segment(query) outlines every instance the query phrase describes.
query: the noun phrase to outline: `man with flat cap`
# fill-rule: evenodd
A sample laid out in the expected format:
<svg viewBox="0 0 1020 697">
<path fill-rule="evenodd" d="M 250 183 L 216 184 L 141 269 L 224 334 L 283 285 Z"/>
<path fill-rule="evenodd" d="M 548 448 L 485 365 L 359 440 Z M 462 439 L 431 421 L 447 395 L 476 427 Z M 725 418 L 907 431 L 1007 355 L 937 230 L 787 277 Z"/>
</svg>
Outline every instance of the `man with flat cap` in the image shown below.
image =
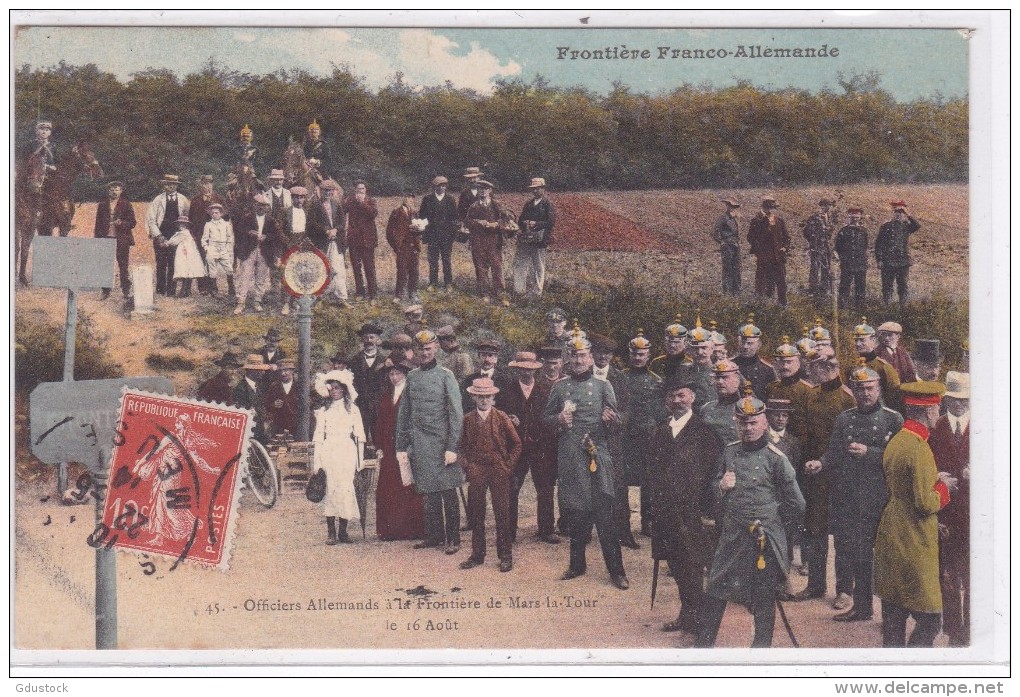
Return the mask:
<svg viewBox="0 0 1020 697">
<path fill-rule="evenodd" d="M 554 207 L 546 195 L 546 183 L 543 177 L 533 177 L 528 188 L 533 196 L 524 206 L 518 220 L 520 230 L 518 234 L 513 269 L 513 283 L 514 293 L 519 296 L 530 294 L 540 298 L 544 290 L 546 271 L 545 249 L 551 244 L 556 215 Z"/>
<path fill-rule="evenodd" d="M 838 297 L 840 305 L 846 307 L 852 286 L 854 294 L 853 303 L 854 307 L 862 307 L 866 294 L 866 279 L 868 264 L 868 232 L 863 223 L 864 210 L 859 207 L 852 207 L 847 210 L 848 223 L 837 232 L 835 240 L 835 251 L 840 261 L 840 272 Z"/>
<path fill-rule="evenodd" d="M 803 236 L 808 241 L 809 264 L 809 292 L 816 297 L 823 297 L 831 295 L 833 286 L 831 273 L 832 239 L 835 229 L 833 210 L 835 203 L 832 199 L 824 197 L 818 201 L 818 209 L 803 224 Z"/>
<path fill-rule="evenodd" d="M 750 247 L 750 254 L 756 256 L 755 291 L 760 296 L 770 299 L 775 292 L 780 306 L 787 307 L 786 260 L 792 242 L 784 220 L 778 213 L 778 205 L 773 197 L 765 197 L 762 201 L 761 209 L 751 221 L 747 237 Z"/>
<path fill-rule="evenodd" d="M 475 341 L 475 347 L 478 360 L 477 365 L 477 370 L 461 381 L 464 411 L 469 411 L 473 406 L 474 401 L 467 389 L 476 378 L 486 378 L 491 379 L 502 394 L 506 393 L 512 381 L 511 377 L 498 365 L 499 352 L 502 348 L 501 344 L 496 338 L 483 336 Z M 502 407 L 502 402 L 500 398 L 498 406 Z"/>
<path fill-rule="evenodd" d="M 670 419 L 657 427 L 649 443 L 649 458 L 645 472 L 645 486 L 649 493 L 653 560 L 666 559 L 679 591 L 681 606 L 678 617 L 660 627 L 665 632 L 683 631 L 697 635 L 701 629 L 700 620 L 704 597 L 703 582 L 704 568 L 710 563 L 714 546 L 714 537 L 708 523 L 714 516 L 714 486 L 723 445 L 715 431 L 693 412 L 694 392 L 692 384 L 675 375 L 665 380 L 664 399 Z"/>
<path fill-rule="evenodd" d="M 943 606 L 939 577 L 938 513 L 950 503 L 950 492 L 958 481 L 947 473 L 939 472 L 929 442 L 930 430 L 938 421 L 941 398 L 947 388 L 941 383 L 930 381 L 917 381 L 900 386 L 906 408 L 903 428 L 887 443 L 882 463 L 889 499 L 879 522 L 874 555 L 874 592 L 882 599 L 882 638 L 884 647 L 931 647 L 938 633 Z M 907 617 L 913 617 L 915 626 L 908 640 L 906 634 Z"/>
<path fill-rule="evenodd" d="M 275 267 L 281 246 L 281 238 L 275 219 L 269 214 L 269 201 L 261 192 L 253 198 L 254 209 L 252 213 L 240 215 L 234 224 L 235 240 L 234 250 L 237 263 L 237 305 L 243 308 L 249 293 L 253 297 L 255 311 L 261 311 L 263 298 L 269 293 L 271 286 L 271 270 Z"/>
<path fill-rule="evenodd" d="M 813 474 L 825 469 L 829 472 L 831 525 L 837 564 L 850 570 L 848 585 L 852 587 L 852 607 L 834 616 L 834 620 L 844 622 L 867 621 L 873 617 L 872 579 L 873 573 L 873 551 L 878 522 L 887 500 L 887 494 L 882 467 L 882 458 L 888 442 L 902 427 L 903 419 L 899 413 L 882 405 L 879 375 L 859 360 L 859 365 L 848 375 L 856 406 L 836 416 L 827 448 L 821 458 L 805 463 L 806 472 Z"/>
<path fill-rule="evenodd" d="M 909 252 L 909 237 L 921 228 L 917 220 L 906 212 L 907 205 L 903 200 L 890 202 L 893 213 L 892 219 L 882 224 L 875 241 L 874 253 L 881 272 L 883 301 L 887 304 L 891 301 L 894 282 L 896 286 L 900 304 L 905 303 L 908 297 L 908 276 L 909 268 L 912 263 Z"/>
<path fill-rule="evenodd" d="M 651 361 L 649 370 L 666 379 L 673 375 L 686 363 L 691 363 L 685 352 L 688 335 L 688 330 L 681 322 L 681 317 L 677 313 L 673 322 L 664 328 L 664 353 Z"/>
<path fill-rule="evenodd" d="M 700 615 L 700 632 L 694 646 L 701 648 L 713 647 L 728 601 L 749 605 L 754 618 L 754 636 L 751 648 L 770 648 L 774 631 L 777 589 L 781 588 L 789 571 L 788 534 L 804 511 L 805 503 L 797 484 L 794 470 L 786 456 L 770 441 L 764 404 L 750 393 L 735 403 L 734 410 L 739 440 L 725 446 L 716 478 L 715 492 L 721 513 L 719 540 L 711 565 Z"/>
<path fill-rule="evenodd" d="M 593 378 L 592 369 L 591 344 L 578 333 L 568 343 L 572 365 L 570 377 L 554 384 L 543 417 L 544 424 L 558 430 L 558 495 L 560 508 L 569 530 L 570 542 L 570 564 L 562 579 L 569 580 L 586 574 L 586 546 L 591 538 L 592 526 L 596 528 L 605 563 L 613 585 L 623 591 L 630 587 L 624 570 L 619 538 L 614 525 L 614 467 L 609 450 L 608 435 L 609 425 L 619 421 L 615 392 L 608 382 Z"/>
<path fill-rule="evenodd" d="M 442 264 L 443 287 L 448 290 L 453 287 L 452 250 L 462 216 L 458 215 L 457 204 L 452 195 L 447 193 L 448 179 L 444 176 L 436 176 L 432 181 L 432 192 L 422 198 L 417 217 L 428 221 L 420 240 L 427 245 L 427 256 L 429 271 L 429 288 L 439 288 L 440 260 Z"/>
<path fill-rule="evenodd" d="M 739 294 L 741 286 L 740 253 L 739 248 L 739 214 L 740 204 L 731 199 L 722 199 L 721 202 L 726 205 L 726 212 L 717 219 L 711 233 L 713 239 L 719 247 L 722 267 L 722 288 L 724 294 L 735 295 Z"/>
<path fill-rule="evenodd" d="M 893 366 L 899 376 L 901 383 L 917 381 L 916 369 L 909 353 L 900 344 L 903 331 L 902 327 L 898 322 L 888 321 L 880 325 L 877 330 L 878 346 L 876 350 L 876 355 Z"/>
<path fill-rule="evenodd" d="M 131 202 L 123 195 L 124 183 L 118 180 L 110 182 L 107 186 L 107 199 L 97 205 L 94 233 L 95 238 L 116 238 L 116 259 L 123 296 L 126 300 L 131 295 L 131 283 L 129 269 L 130 248 L 134 245 L 134 229 L 137 223 Z M 105 300 L 110 294 L 110 288 L 103 288 L 102 296 Z"/>
<path fill-rule="evenodd" d="M 772 366 L 759 356 L 762 339 L 762 330 L 754 323 L 754 315 L 750 314 L 746 322 L 738 328 L 738 344 L 736 354 L 733 358 L 733 362 L 737 365 L 743 378 L 750 383 L 755 395 L 762 400 L 766 399 L 767 386 L 776 380 L 776 372 Z"/>
<path fill-rule="evenodd" d="M 592 332 L 587 337 L 592 345 L 592 354 L 594 363 L 593 374 L 597 379 L 607 380 L 613 385 L 615 390 L 619 391 L 621 382 L 623 378 L 623 372 L 612 363 L 614 355 L 618 347 L 617 342 L 610 337 L 600 333 Z"/>
</svg>

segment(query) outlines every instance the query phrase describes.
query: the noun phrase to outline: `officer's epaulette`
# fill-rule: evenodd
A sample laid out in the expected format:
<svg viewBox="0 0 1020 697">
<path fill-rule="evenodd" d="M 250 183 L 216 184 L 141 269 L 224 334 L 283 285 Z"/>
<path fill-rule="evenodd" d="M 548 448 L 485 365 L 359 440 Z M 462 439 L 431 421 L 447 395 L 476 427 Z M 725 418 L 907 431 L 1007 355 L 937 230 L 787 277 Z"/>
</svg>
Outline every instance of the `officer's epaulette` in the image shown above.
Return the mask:
<svg viewBox="0 0 1020 697">
<path fill-rule="evenodd" d="M 807 380 L 803 378 L 798 381 L 810 388 L 815 386 Z"/>
<path fill-rule="evenodd" d="M 894 409 L 888 407 L 884 405 L 882 405 L 882 409 L 893 414 L 900 415 L 900 413 Z"/>
<path fill-rule="evenodd" d="M 665 360 L 667 359 L 667 354 L 661 354 L 663 355 L 658 356 L 653 359 L 653 363 L 655 361 Z"/>
<path fill-rule="evenodd" d="M 892 364 L 888 362 L 888 361 L 880 356 L 875 355 L 875 358 L 878 362 L 886 364 L 889 368 L 893 368 Z"/>
<path fill-rule="evenodd" d="M 782 452 L 775 444 L 771 442 L 767 444 L 767 448 L 772 451 L 772 452 L 781 456 L 789 461 L 785 453 Z"/>
<path fill-rule="evenodd" d="M 853 394 L 852 390 L 847 386 L 844 384 L 845 385 L 841 385 L 841 389 L 847 393 L 848 394 L 852 396 Z"/>
<path fill-rule="evenodd" d="M 740 445 L 742 441 L 738 440 L 737 440 L 730 443 L 727 443 L 725 447 L 727 448 Z"/>
</svg>

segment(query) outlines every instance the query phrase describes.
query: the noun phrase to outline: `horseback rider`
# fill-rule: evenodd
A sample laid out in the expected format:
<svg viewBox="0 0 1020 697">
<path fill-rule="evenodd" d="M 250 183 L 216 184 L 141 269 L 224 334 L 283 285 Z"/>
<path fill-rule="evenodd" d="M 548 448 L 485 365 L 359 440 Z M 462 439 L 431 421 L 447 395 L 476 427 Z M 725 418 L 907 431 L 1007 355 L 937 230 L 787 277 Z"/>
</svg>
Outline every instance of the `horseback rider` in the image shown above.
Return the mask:
<svg viewBox="0 0 1020 697">
<path fill-rule="evenodd" d="M 58 152 L 56 144 L 52 139 L 53 126 L 50 120 L 39 120 L 36 124 L 34 138 L 24 149 L 22 160 L 26 162 L 33 157 L 41 157 L 46 174 L 57 171 Z"/>
<path fill-rule="evenodd" d="M 321 137 L 321 128 L 314 118 L 307 128 L 307 132 L 303 144 L 303 153 L 309 166 L 315 170 L 323 178 L 331 178 L 331 155 L 329 145 Z"/>
<path fill-rule="evenodd" d="M 257 180 L 257 170 L 260 160 L 258 149 L 253 143 L 253 130 L 246 124 L 241 130 L 239 136 L 239 143 L 235 146 L 236 164 L 236 169 L 240 176 L 249 175 Z"/>
</svg>

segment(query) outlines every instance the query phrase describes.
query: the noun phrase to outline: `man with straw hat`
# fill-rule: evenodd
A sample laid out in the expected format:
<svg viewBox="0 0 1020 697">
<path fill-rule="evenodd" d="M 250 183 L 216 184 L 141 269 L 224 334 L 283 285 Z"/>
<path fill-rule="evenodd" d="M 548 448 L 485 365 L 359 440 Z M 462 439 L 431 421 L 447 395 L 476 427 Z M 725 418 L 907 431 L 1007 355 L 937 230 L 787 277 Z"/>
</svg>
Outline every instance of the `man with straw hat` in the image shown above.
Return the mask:
<svg viewBox="0 0 1020 697">
<path fill-rule="evenodd" d="M 478 199 L 479 193 L 479 188 L 478 183 L 484 174 L 479 167 L 467 167 L 463 175 L 465 181 L 465 185 L 460 194 L 457 203 L 457 208 L 458 218 L 462 223 L 467 219 L 467 214 L 474 202 Z"/>
<path fill-rule="evenodd" d="M 174 258 L 176 250 L 169 245 L 169 241 L 178 231 L 177 220 L 182 215 L 187 217 L 190 209 L 189 199 L 178 192 L 180 181 L 179 175 L 167 174 L 161 180 L 163 192 L 156 196 L 149 205 L 146 214 L 146 225 L 148 236 L 153 242 L 156 264 L 156 293 L 172 297 L 174 290 Z"/>
<path fill-rule="evenodd" d="M 264 372 L 271 370 L 271 366 L 265 362 L 259 353 L 248 354 L 243 366 L 244 372 L 244 378 L 238 382 L 233 391 L 233 401 L 236 406 L 253 410 L 255 414 L 255 421 L 253 433 L 254 437 L 264 444 L 267 440 L 265 428 L 266 422 L 266 413 L 263 399 L 264 387 Z"/>
<path fill-rule="evenodd" d="M 513 265 L 513 287 L 515 295 L 522 296 L 528 293 L 540 298 L 544 290 L 546 271 L 545 250 L 551 242 L 556 216 L 554 207 L 546 195 L 546 183 L 543 177 L 533 177 L 528 188 L 533 197 L 525 204 L 518 221 L 520 229 L 518 236 Z"/>
</svg>

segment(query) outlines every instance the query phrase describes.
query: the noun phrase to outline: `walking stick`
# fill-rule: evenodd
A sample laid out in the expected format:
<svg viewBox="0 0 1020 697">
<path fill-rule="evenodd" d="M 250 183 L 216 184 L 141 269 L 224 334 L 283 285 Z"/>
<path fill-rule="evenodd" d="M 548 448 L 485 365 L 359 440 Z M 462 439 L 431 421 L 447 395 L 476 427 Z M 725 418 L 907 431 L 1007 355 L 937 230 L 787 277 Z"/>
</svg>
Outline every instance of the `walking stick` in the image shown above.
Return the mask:
<svg viewBox="0 0 1020 697">
<path fill-rule="evenodd" d="M 656 558 L 654 560 L 651 593 L 651 605 L 650 609 L 654 608 L 654 603 L 656 596 L 657 587 L 660 568 L 660 559 Z"/>
<path fill-rule="evenodd" d="M 782 602 L 777 598 L 776 598 L 775 602 L 784 626 L 794 648 L 800 648 L 800 645 L 793 631 L 784 609 Z"/>
</svg>

